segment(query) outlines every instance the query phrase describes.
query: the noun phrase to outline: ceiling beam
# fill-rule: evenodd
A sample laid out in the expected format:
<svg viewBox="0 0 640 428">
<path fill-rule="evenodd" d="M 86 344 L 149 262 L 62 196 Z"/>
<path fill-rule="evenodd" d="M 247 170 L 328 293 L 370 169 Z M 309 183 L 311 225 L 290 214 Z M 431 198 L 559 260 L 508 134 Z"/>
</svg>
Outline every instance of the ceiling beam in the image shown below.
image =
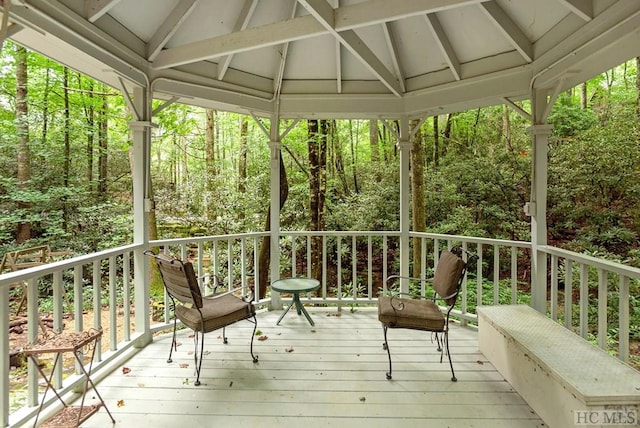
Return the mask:
<svg viewBox="0 0 640 428">
<path fill-rule="evenodd" d="M 426 21 L 449 67 L 454 76 L 455 80 L 461 80 L 461 69 L 460 62 L 440 22 L 435 13 L 426 14 L 425 16 Z"/>
<path fill-rule="evenodd" d="M 323 26 L 311 15 L 305 15 L 291 19 L 244 30 L 240 32 L 227 34 L 161 51 L 154 60 L 152 66 L 157 69 L 163 69 L 227 55 L 312 37 L 329 33 L 328 29 Z M 333 11 L 334 18 L 330 21 L 334 23 L 333 30 L 338 32 L 395 20 L 406 17 L 419 15 L 461 6 L 462 5 L 479 3 L 483 0 L 432 0 L 428 2 L 416 0 L 370 0 L 355 5 L 338 7 Z"/>
<path fill-rule="evenodd" d="M 282 83 L 284 78 L 284 73 L 287 60 L 289 47 L 289 43 L 287 42 L 282 45 L 281 57 L 279 62 L 278 69 L 274 78 L 273 85 L 273 92 L 275 97 L 278 98 L 282 87 Z M 296 12 L 297 8 L 297 0 L 291 0 L 291 4 L 290 8 L 291 12 L 290 16 L 291 18 L 295 17 Z"/>
<path fill-rule="evenodd" d="M 94 22 L 109 11 L 113 7 L 121 0 L 85 0 L 85 10 L 87 21 Z"/>
<path fill-rule="evenodd" d="M 591 21 L 593 18 L 593 0 L 559 0 L 562 4 L 566 6 L 570 11 L 585 21 Z"/>
<path fill-rule="evenodd" d="M 387 42 L 387 45 L 390 52 L 393 65 L 396 75 L 403 93 L 406 92 L 405 76 L 404 71 L 400 62 L 399 52 L 398 45 L 393 34 L 390 23 L 383 23 L 382 26 L 384 35 Z"/>
<path fill-rule="evenodd" d="M 147 47 L 147 58 L 149 61 L 153 61 L 169 40 L 193 11 L 199 0 L 181 0 L 175 7 L 151 38 Z"/>
<path fill-rule="evenodd" d="M 392 74 L 367 45 L 353 30 L 347 30 L 339 32 L 335 30 L 334 15 L 334 10 L 326 0 L 298 0 L 321 25 L 358 59 L 390 90 L 397 96 L 401 95 L 402 91 L 396 77 Z"/>
<path fill-rule="evenodd" d="M 531 42 L 528 38 L 522 31 L 504 11 L 495 0 L 480 3 L 482 9 L 487 15 L 497 26 L 497 27 L 514 47 L 523 57 L 528 63 L 533 62 L 533 46 Z"/>
<path fill-rule="evenodd" d="M 258 0 L 245 0 L 243 7 L 234 26 L 233 32 L 238 32 L 246 29 L 254 12 L 258 2 Z M 230 64 L 234 54 L 230 54 L 220 58 L 218 65 L 218 80 L 223 80 L 225 74 Z"/>
</svg>

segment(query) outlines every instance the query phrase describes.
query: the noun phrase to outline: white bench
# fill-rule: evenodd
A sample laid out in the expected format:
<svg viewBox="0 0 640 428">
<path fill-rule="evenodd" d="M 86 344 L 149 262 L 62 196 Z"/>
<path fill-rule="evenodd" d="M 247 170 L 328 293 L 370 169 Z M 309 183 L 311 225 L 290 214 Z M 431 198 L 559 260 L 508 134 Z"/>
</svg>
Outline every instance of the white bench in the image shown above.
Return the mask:
<svg viewBox="0 0 640 428">
<path fill-rule="evenodd" d="M 488 306 L 478 308 L 479 324 L 479 349 L 550 428 L 562 428 L 573 427 L 578 422 L 585 426 L 613 422 L 615 418 L 637 418 L 640 414 L 640 372 L 575 334 L 561 325 L 526 305 L 507 305 L 503 306 Z M 640 422 L 627 419 L 624 423 L 616 426 L 637 426 Z"/>
</svg>

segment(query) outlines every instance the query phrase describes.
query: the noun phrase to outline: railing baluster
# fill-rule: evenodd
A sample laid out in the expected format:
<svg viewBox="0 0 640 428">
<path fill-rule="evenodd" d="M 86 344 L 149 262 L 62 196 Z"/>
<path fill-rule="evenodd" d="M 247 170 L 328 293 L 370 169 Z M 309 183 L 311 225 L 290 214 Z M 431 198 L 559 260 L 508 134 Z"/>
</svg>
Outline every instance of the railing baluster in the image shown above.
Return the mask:
<svg viewBox="0 0 640 428">
<path fill-rule="evenodd" d="M 550 308 L 550 318 L 557 322 L 558 310 L 558 257 L 555 255 L 551 255 L 551 285 Z"/>
<path fill-rule="evenodd" d="M 388 276 L 388 237 L 385 235 L 383 238 L 383 292 L 387 294 L 387 285 L 386 280 Z"/>
<path fill-rule="evenodd" d="M 373 256 L 372 243 L 372 236 L 370 233 L 367 237 L 367 297 L 370 301 L 373 297 L 373 272 L 372 260 Z"/>
<path fill-rule="evenodd" d="M 291 239 L 291 265 L 292 277 L 297 277 L 297 243 L 296 236 L 292 234 Z"/>
<path fill-rule="evenodd" d="M 494 305 L 500 304 L 499 297 L 499 290 L 500 284 L 499 280 L 500 276 L 500 256 L 499 249 L 498 245 L 494 245 L 493 270 L 494 270 L 493 281 L 493 299 Z"/>
<path fill-rule="evenodd" d="M 518 264 L 517 265 L 518 258 L 518 252 L 517 247 L 511 245 L 511 304 L 518 304 L 518 290 L 517 286 Z"/>
<path fill-rule="evenodd" d="M 483 305 L 483 284 L 482 277 L 483 249 L 483 245 L 478 242 L 477 249 L 477 270 L 476 274 L 477 282 L 476 292 L 477 294 L 476 299 L 476 303 L 478 307 Z"/>
<path fill-rule="evenodd" d="M 55 333 L 59 333 L 63 331 L 63 311 L 64 290 L 62 280 L 62 271 L 57 271 L 52 274 L 53 288 L 53 330 Z M 56 389 L 61 387 L 63 378 L 62 375 L 62 368 L 60 365 L 56 365 L 53 378 L 53 382 Z"/>
<path fill-rule="evenodd" d="M 567 258 L 565 261 L 565 274 L 564 297 L 564 304 L 565 306 L 564 311 L 565 321 L 564 323 L 566 328 L 571 329 L 573 324 L 572 319 L 572 313 L 573 297 L 572 295 L 573 291 L 572 287 L 573 281 L 573 261 Z"/>
<path fill-rule="evenodd" d="M 351 253 L 352 265 L 352 282 L 353 296 L 354 300 L 357 299 L 358 284 L 357 277 L 358 272 L 357 271 L 357 263 L 358 259 L 357 250 L 357 236 L 354 234 L 352 237 L 352 249 Z"/>
<path fill-rule="evenodd" d="M 620 274 L 619 283 L 619 348 L 618 350 L 620 359 L 628 364 L 629 361 L 629 355 L 630 313 L 629 304 L 630 302 L 629 277 Z"/>
<path fill-rule="evenodd" d="M 322 296 L 326 299 L 328 295 L 327 290 L 327 277 L 328 273 L 327 264 L 327 237 L 323 235 L 322 238 L 322 273 L 323 271 L 322 280 Z M 309 270 L 311 264 L 308 262 Z"/>
<path fill-rule="evenodd" d="M 117 293 L 116 270 L 117 264 L 115 254 L 109 257 L 109 293 L 110 311 L 109 309 L 110 317 L 110 350 L 114 352 L 117 348 L 118 339 L 117 332 L 118 334 L 117 323 Z M 94 307 L 94 312 L 99 311 L 101 314 L 101 306 L 97 308 Z M 102 359 L 101 353 L 98 362 Z"/>
<path fill-rule="evenodd" d="M 127 342 L 131 340 L 131 332 L 130 325 L 131 327 L 130 309 L 131 305 L 130 282 L 130 253 L 127 251 L 123 253 L 122 267 L 123 275 L 122 281 L 123 280 L 123 327 L 124 335 L 123 340 Z"/>
<path fill-rule="evenodd" d="M 93 308 L 94 306 L 93 317 L 93 328 L 100 329 L 102 328 L 101 311 L 95 309 L 101 307 L 101 281 L 100 268 L 101 260 L 95 260 L 92 264 Z M 96 353 L 97 361 L 101 361 L 101 346 L 97 346 Z M 103 340 L 107 340 L 106 339 L 104 334 L 98 341 L 101 345 Z"/>
<path fill-rule="evenodd" d="M 588 335 L 588 308 L 589 304 L 588 289 L 588 266 L 582 262 L 580 265 L 580 315 L 580 336 L 586 339 Z"/>
<path fill-rule="evenodd" d="M 312 241 L 313 237 L 309 234 L 307 237 L 307 277 L 312 278 Z M 323 277 L 326 278 L 326 248 L 325 236 L 322 236 L 323 242 L 323 271 L 324 273 Z M 326 285 L 326 279 L 325 280 L 325 287 Z"/>
<path fill-rule="evenodd" d="M 35 343 L 37 339 L 39 329 L 38 292 L 38 282 L 36 278 L 30 278 L 27 282 L 27 309 L 28 331 L 27 337 L 29 343 Z M 27 401 L 29 406 L 34 406 L 38 404 L 38 371 L 32 358 L 28 358 L 28 377 L 27 381 L 28 387 L 28 396 Z M 82 317 L 82 313 L 80 313 L 80 318 Z"/>
<path fill-rule="evenodd" d="M 607 341 L 608 337 L 607 330 L 607 302 L 608 298 L 607 293 L 607 272 L 602 269 L 598 269 L 598 345 L 605 350 L 607 349 Z"/>
<path fill-rule="evenodd" d="M 342 300 L 342 248 L 341 250 L 342 237 L 338 236 L 336 240 L 337 267 L 337 279 L 336 284 L 337 288 L 336 292 L 336 296 L 338 300 Z"/>
</svg>

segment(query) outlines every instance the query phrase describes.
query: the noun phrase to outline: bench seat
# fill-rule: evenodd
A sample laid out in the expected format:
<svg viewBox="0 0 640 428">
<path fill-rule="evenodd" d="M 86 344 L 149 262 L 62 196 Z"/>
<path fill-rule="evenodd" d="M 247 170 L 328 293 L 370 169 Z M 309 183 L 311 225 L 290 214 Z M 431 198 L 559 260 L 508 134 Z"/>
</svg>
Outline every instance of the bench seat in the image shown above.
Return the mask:
<svg viewBox="0 0 640 428">
<path fill-rule="evenodd" d="M 563 428 L 575 425 L 576 418 L 583 415 L 582 411 L 612 409 L 621 409 L 637 412 L 640 407 L 640 372 L 616 358 L 554 321 L 526 305 L 478 307 L 479 327 L 479 349 L 550 428 Z"/>
</svg>

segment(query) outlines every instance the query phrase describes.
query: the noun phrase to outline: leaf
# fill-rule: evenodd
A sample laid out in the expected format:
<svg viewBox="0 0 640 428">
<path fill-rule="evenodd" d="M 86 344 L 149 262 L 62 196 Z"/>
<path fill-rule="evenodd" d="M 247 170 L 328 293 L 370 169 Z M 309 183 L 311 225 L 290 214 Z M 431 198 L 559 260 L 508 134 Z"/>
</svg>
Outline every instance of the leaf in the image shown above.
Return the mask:
<svg viewBox="0 0 640 428">
<path fill-rule="evenodd" d="M 122 373 L 125 375 L 131 372 L 131 369 L 127 367 L 123 367 L 122 369 Z"/>
<path fill-rule="evenodd" d="M 123 407 L 125 404 L 124 400 L 118 400 L 117 403 L 117 407 Z"/>
<path fill-rule="evenodd" d="M 179 366 L 181 368 L 188 368 L 189 366 L 189 364 L 187 363 L 180 363 Z"/>
<path fill-rule="evenodd" d="M 263 335 L 259 337 L 258 338 L 259 341 L 264 341 L 268 339 L 268 336 L 264 335 Z"/>
<path fill-rule="evenodd" d="M 290 353 L 294 351 L 294 348 L 292 347 L 287 347 L 289 348 L 285 348 L 285 352 Z"/>
<path fill-rule="evenodd" d="M 363 403 L 366 401 L 366 397 L 362 396 L 359 400 Z"/>
</svg>

